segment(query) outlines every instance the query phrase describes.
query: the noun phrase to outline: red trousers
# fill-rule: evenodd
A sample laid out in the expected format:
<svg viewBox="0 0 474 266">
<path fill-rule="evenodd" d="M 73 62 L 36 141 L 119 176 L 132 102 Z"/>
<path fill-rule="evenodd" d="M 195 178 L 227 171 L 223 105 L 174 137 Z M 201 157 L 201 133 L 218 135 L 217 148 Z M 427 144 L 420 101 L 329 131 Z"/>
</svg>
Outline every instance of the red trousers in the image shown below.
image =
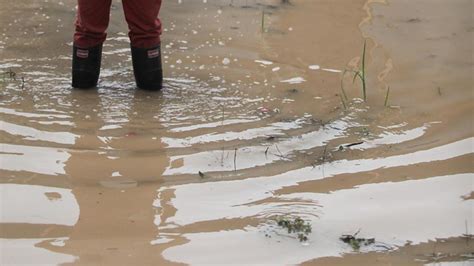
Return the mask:
<svg viewBox="0 0 474 266">
<path fill-rule="evenodd" d="M 156 46 L 160 43 L 161 27 L 161 23 L 158 17 L 162 0 L 122 0 L 125 16 L 129 29 L 129 35 L 132 46 L 139 48 L 151 48 Z M 76 23 L 76 28 L 74 36 L 74 45 L 80 48 L 86 49 L 95 46 L 104 42 L 106 38 L 106 32 L 109 22 L 111 4 L 112 0 L 78 0 L 78 7 Z"/>
</svg>

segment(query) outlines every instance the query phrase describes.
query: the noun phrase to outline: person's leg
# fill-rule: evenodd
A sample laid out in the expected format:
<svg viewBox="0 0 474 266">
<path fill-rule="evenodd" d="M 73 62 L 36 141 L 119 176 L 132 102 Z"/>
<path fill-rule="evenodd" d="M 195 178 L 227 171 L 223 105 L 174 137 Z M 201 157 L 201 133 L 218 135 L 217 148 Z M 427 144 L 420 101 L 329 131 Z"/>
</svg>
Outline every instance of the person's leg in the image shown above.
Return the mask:
<svg viewBox="0 0 474 266">
<path fill-rule="evenodd" d="M 161 23 L 158 16 L 161 6 L 161 0 L 123 0 L 125 16 L 130 30 L 129 35 L 131 41 L 132 57 L 135 78 L 138 88 L 150 90 L 157 90 L 161 89 L 163 76 L 162 72 L 160 36 L 162 31 L 161 27 Z"/>
<path fill-rule="evenodd" d="M 158 46 L 160 43 L 160 36 L 162 31 L 161 27 L 161 23 L 158 17 L 161 6 L 161 0 L 123 0 L 123 4 L 125 15 L 125 17 L 129 27 L 129 35 L 132 47 L 141 48 L 152 48 Z"/>
<path fill-rule="evenodd" d="M 76 28 L 74 36 L 73 55 L 72 78 L 72 86 L 76 88 L 88 88 L 95 87 L 99 78 L 101 61 L 102 45 L 106 38 L 106 31 L 109 22 L 110 12 L 111 0 L 78 0 L 78 5 L 76 23 Z"/>
</svg>

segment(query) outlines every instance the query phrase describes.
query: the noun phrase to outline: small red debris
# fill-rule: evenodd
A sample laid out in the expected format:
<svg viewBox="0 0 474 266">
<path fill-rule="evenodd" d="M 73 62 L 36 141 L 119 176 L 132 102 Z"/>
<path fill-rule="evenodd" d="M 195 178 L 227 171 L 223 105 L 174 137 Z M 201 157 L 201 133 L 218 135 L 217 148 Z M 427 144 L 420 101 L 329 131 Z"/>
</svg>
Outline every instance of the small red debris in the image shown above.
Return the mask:
<svg viewBox="0 0 474 266">
<path fill-rule="evenodd" d="M 137 136 L 137 133 L 135 132 L 130 132 L 126 134 L 125 137 L 132 137 Z"/>
</svg>

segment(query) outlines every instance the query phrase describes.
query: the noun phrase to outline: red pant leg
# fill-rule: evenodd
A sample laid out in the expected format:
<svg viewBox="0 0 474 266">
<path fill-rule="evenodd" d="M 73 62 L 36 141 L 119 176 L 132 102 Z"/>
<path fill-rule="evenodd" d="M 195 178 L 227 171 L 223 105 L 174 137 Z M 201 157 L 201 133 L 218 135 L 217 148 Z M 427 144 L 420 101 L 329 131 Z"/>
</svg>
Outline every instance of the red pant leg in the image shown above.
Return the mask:
<svg viewBox="0 0 474 266">
<path fill-rule="evenodd" d="M 74 45 L 81 48 L 88 48 L 93 47 L 104 42 L 106 38 L 106 31 L 109 23 L 111 0 L 78 0 L 78 6 L 76 22 L 76 30 L 74 36 Z"/>
<path fill-rule="evenodd" d="M 139 48 L 149 48 L 157 46 L 160 42 L 160 36 L 162 31 L 161 27 L 161 23 L 158 17 L 162 0 L 122 0 L 126 19 L 130 30 L 129 35 L 132 46 Z"/>
</svg>

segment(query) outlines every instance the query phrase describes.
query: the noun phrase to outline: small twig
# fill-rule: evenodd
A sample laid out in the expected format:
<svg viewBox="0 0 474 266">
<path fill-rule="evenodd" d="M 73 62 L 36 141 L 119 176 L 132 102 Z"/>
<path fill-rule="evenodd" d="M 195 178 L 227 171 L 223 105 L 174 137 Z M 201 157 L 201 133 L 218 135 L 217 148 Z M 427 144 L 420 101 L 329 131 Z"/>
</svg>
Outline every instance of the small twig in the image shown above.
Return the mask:
<svg viewBox="0 0 474 266">
<path fill-rule="evenodd" d="M 225 116 L 225 106 L 223 103 L 222 108 L 222 126 L 224 126 Z M 224 158 L 225 148 L 223 145 L 222 149 L 221 162 L 221 166 L 224 166 Z"/>
<path fill-rule="evenodd" d="M 326 154 L 328 145 L 326 145 L 323 151 L 322 164 L 322 173 L 324 179 L 325 177 L 325 168 Z"/>
<path fill-rule="evenodd" d="M 361 229 L 360 227 L 357 232 L 354 234 L 353 233 L 353 237 L 355 237 L 360 233 Z"/>
<path fill-rule="evenodd" d="M 277 144 L 275 144 L 276 148 L 280 155 L 280 156 L 284 158 L 285 157 L 281 152 Z"/>
<path fill-rule="evenodd" d="M 327 149 L 328 145 L 327 144 L 324 148 L 323 153 L 323 164 L 325 162 Z"/>
<path fill-rule="evenodd" d="M 468 226 L 468 222 L 469 221 L 465 220 L 465 227 L 466 233 L 463 235 L 466 239 L 466 245 L 469 245 L 470 238 L 471 240 L 473 237 L 473 235 L 471 234 L 469 234 Z"/>
<path fill-rule="evenodd" d="M 289 158 L 283 155 L 277 154 L 273 154 L 275 156 L 283 159 L 287 159 Z"/>
<path fill-rule="evenodd" d="M 344 97 L 344 100 L 347 101 L 348 101 L 348 98 L 344 88 L 344 77 L 346 73 L 347 72 L 350 70 L 345 69 L 342 75 L 340 87 L 341 87 L 341 91 Z"/>
<path fill-rule="evenodd" d="M 281 237 L 285 237 L 293 239 L 298 239 L 297 237 L 285 234 L 280 233 L 275 231 L 273 231 L 274 234 Z"/>
<path fill-rule="evenodd" d="M 269 136 L 265 139 L 268 141 L 272 141 L 275 140 L 276 137 L 274 136 Z"/>
<path fill-rule="evenodd" d="M 225 119 L 225 106 L 223 103 L 222 108 L 222 127 L 224 125 Z"/>
<path fill-rule="evenodd" d="M 225 148 L 223 145 L 222 149 L 221 158 L 221 165 L 223 168 L 224 164 L 224 160 Z"/>
<path fill-rule="evenodd" d="M 385 248 L 387 250 L 393 250 L 393 247 L 391 247 L 388 245 L 384 243 L 378 243 L 374 245 L 374 247 L 378 247 Z"/>
<path fill-rule="evenodd" d="M 363 141 L 359 142 L 358 142 L 345 145 L 346 148 L 351 148 L 349 147 L 360 145 L 364 143 Z"/>
<path fill-rule="evenodd" d="M 235 148 L 234 157 L 234 171 L 238 170 L 237 169 L 236 166 L 237 152 L 237 150 L 239 149 Z"/>
</svg>

